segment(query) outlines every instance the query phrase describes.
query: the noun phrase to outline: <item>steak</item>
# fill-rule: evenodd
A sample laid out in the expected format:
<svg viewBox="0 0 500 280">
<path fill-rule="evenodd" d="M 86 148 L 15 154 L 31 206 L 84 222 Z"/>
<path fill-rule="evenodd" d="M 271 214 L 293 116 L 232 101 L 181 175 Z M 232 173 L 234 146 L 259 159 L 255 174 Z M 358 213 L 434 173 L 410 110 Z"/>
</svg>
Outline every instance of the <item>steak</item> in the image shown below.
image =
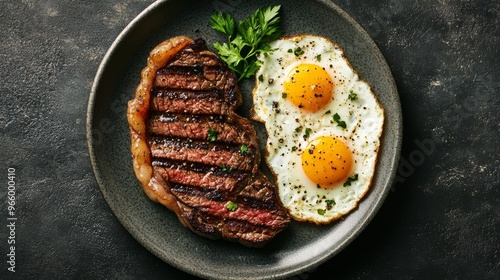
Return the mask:
<svg viewBox="0 0 500 280">
<path fill-rule="evenodd" d="M 236 76 L 216 54 L 208 50 L 204 40 L 178 36 L 165 41 L 152 50 L 148 59 L 148 65 L 143 69 L 141 82 L 137 88 L 135 98 L 129 101 L 127 115 L 130 128 L 132 157 L 135 174 L 149 198 L 164 205 L 175 213 L 182 224 L 198 234 L 213 239 L 224 239 L 241 243 L 250 247 L 261 247 L 286 228 L 291 219 L 279 200 L 274 186 L 259 169 L 261 157 L 256 133 L 249 120 L 236 114 L 235 110 L 241 105 L 242 99 L 237 83 Z"/>
</svg>

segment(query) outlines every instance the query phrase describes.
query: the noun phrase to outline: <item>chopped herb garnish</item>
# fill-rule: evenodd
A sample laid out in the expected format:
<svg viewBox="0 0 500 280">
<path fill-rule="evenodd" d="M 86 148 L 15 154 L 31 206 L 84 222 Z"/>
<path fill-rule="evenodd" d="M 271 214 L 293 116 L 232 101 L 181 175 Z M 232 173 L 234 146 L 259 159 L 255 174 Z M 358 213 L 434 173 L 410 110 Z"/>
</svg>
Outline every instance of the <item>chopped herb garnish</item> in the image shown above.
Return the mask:
<svg viewBox="0 0 500 280">
<path fill-rule="evenodd" d="M 357 94 L 352 91 L 351 90 L 349 96 L 348 94 L 348 98 L 349 100 L 353 100 L 357 99 Z"/>
<path fill-rule="evenodd" d="M 331 199 L 329 200 L 327 200 L 325 201 L 328 206 L 332 206 L 336 204 L 335 200 Z"/>
<path fill-rule="evenodd" d="M 300 48 L 302 47 L 299 47 L 295 48 L 293 52 L 295 55 L 296 56 L 298 56 L 304 54 L 304 51 Z"/>
<path fill-rule="evenodd" d="M 294 152 L 298 149 L 297 148 L 296 146 L 292 146 L 291 151 Z"/>
<path fill-rule="evenodd" d="M 330 114 L 331 114 L 331 110 L 329 110 L 324 113 L 325 115 Z"/>
<path fill-rule="evenodd" d="M 305 133 L 304 137 L 307 138 L 309 137 L 312 130 L 311 128 L 307 128 L 305 129 Z"/>
<path fill-rule="evenodd" d="M 326 210 L 322 209 L 318 209 L 317 212 L 319 215 L 324 215 L 326 212 Z"/>
<path fill-rule="evenodd" d="M 225 206 L 226 206 L 226 210 L 227 209 L 230 211 L 236 211 L 238 207 L 238 204 L 231 201 L 228 201 Z"/>
<path fill-rule="evenodd" d="M 264 78 L 262 74 L 258 76 L 258 80 L 261 82 L 265 81 L 264 80 Z"/>
<path fill-rule="evenodd" d="M 208 141 L 213 142 L 217 140 L 218 131 L 217 130 L 213 130 L 209 128 L 208 131 Z"/>
<path fill-rule="evenodd" d="M 318 62 L 321 61 L 321 54 L 319 54 L 315 57 Z"/>
<path fill-rule="evenodd" d="M 337 126 L 339 126 L 345 129 L 346 128 L 346 124 L 345 121 L 342 121 L 340 116 L 336 113 L 335 115 L 334 113 L 333 119 L 337 124 Z"/>
<path fill-rule="evenodd" d="M 287 96 L 287 93 L 283 92 L 282 94 L 282 98 L 284 98 L 284 100 Z"/>
<path fill-rule="evenodd" d="M 241 145 L 240 150 L 241 154 L 247 155 L 251 153 L 250 152 L 249 148 L 245 145 L 243 145 L 245 144 Z"/>
<path fill-rule="evenodd" d="M 295 131 L 296 132 L 298 133 L 302 131 L 303 128 L 304 127 L 300 126 L 296 128 Z"/>
<path fill-rule="evenodd" d="M 331 210 L 336 203 L 335 200 L 331 199 L 327 200 L 325 200 L 325 201 L 327 205 L 326 209 L 329 210 Z"/>
<path fill-rule="evenodd" d="M 223 164 L 222 164 L 221 168 L 223 172 L 229 172 L 233 171 L 233 168 L 231 167 L 228 168 L 227 165 Z"/>
<path fill-rule="evenodd" d="M 358 174 L 354 174 L 356 175 L 352 177 L 348 177 L 346 181 L 343 185 L 344 187 L 347 186 L 351 186 L 351 183 L 358 180 Z"/>
</svg>

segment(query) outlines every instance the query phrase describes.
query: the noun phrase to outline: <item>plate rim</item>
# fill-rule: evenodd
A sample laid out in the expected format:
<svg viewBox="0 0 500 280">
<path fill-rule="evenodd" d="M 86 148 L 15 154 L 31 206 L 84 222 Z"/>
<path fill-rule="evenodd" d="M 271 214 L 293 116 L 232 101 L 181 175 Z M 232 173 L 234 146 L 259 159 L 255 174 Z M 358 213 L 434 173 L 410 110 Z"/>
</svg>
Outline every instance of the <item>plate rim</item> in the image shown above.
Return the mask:
<svg viewBox="0 0 500 280">
<path fill-rule="evenodd" d="M 391 70 L 386 60 L 381 51 L 373 39 L 368 33 L 353 17 L 331 0 L 315 0 L 336 11 L 340 16 L 357 30 L 367 43 L 371 44 L 370 48 L 374 49 L 376 58 L 390 75 L 391 93 L 398 105 L 395 114 L 398 118 L 396 120 L 396 139 L 392 149 L 394 152 L 390 159 L 391 167 L 382 192 L 377 196 L 373 207 L 367 208 L 368 212 L 361 216 L 365 219 L 359 221 L 357 227 L 350 231 L 348 236 L 333 250 L 321 257 L 318 257 L 308 264 L 285 272 L 275 274 L 270 278 L 277 279 L 289 277 L 316 267 L 322 264 L 347 247 L 368 225 L 379 210 L 388 194 L 396 178 L 397 168 L 400 159 L 403 136 L 403 118 L 398 89 Z M 86 119 L 86 141 L 90 163 L 100 191 L 103 197 L 113 214 L 121 224 L 134 239 L 150 252 L 163 261 L 184 272 L 201 277 L 208 277 L 208 279 L 219 279 L 217 275 L 213 274 L 204 274 L 192 268 L 183 266 L 179 263 L 174 261 L 168 261 L 153 247 L 140 237 L 136 229 L 121 216 L 117 214 L 118 210 L 111 200 L 103 186 L 104 182 L 97 171 L 95 151 L 94 149 L 92 125 L 94 121 L 94 115 L 95 103 L 101 81 L 100 79 L 113 56 L 115 49 L 121 45 L 127 38 L 130 31 L 136 28 L 149 15 L 166 3 L 181 0 L 159 0 L 149 5 L 130 21 L 113 41 L 107 50 L 100 63 L 91 86 L 90 94 L 88 100 Z M 270 279 L 265 276 L 258 276 L 250 279 Z M 239 279 L 237 278 L 223 278 L 226 279 Z"/>
</svg>

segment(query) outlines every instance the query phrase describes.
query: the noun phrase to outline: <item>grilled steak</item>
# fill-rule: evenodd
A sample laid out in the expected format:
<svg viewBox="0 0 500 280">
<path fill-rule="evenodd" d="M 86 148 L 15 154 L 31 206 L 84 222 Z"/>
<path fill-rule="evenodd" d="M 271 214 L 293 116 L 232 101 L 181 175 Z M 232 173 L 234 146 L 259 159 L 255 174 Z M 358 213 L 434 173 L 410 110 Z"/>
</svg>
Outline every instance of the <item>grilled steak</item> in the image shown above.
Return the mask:
<svg viewBox="0 0 500 280">
<path fill-rule="evenodd" d="M 235 75 L 217 55 L 208 51 L 204 40 L 178 36 L 165 41 L 151 51 L 146 68 L 142 72 L 141 82 L 137 88 L 135 98 L 129 102 L 127 115 L 131 133 L 131 148 L 135 173 L 145 192 L 152 200 L 161 203 L 176 213 L 182 224 L 198 234 L 214 239 L 221 238 L 253 247 L 259 247 L 267 243 L 277 234 L 287 227 L 290 221 L 289 215 L 278 199 L 275 188 L 259 170 L 260 156 L 255 129 L 248 120 L 236 114 L 235 110 L 242 102 Z"/>
</svg>

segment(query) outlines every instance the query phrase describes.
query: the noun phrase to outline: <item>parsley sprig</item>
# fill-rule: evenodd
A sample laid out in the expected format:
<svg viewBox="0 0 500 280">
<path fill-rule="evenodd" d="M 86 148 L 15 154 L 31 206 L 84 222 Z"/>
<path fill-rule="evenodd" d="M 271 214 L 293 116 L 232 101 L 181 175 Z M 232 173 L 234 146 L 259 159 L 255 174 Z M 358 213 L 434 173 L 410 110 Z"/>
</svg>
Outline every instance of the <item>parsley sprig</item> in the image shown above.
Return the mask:
<svg viewBox="0 0 500 280">
<path fill-rule="evenodd" d="M 243 21 L 241 21 L 236 25 L 235 21 L 230 13 L 216 12 L 212 14 L 210 24 L 211 28 L 226 35 L 228 42 L 221 44 L 217 42 L 213 45 L 223 60 L 227 63 L 229 68 L 236 72 L 239 76 L 239 80 L 253 76 L 260 66 L 260 63 L 257 59 L 257 53 L 267 54 L 273 51 L 269 44 L 270 42 L 279 38 L 283 32 L 280 26 L 279 9 L 280 11 L 281 6 L 266 6 L 258 9 L 249 17 Z"/>
</svg>

